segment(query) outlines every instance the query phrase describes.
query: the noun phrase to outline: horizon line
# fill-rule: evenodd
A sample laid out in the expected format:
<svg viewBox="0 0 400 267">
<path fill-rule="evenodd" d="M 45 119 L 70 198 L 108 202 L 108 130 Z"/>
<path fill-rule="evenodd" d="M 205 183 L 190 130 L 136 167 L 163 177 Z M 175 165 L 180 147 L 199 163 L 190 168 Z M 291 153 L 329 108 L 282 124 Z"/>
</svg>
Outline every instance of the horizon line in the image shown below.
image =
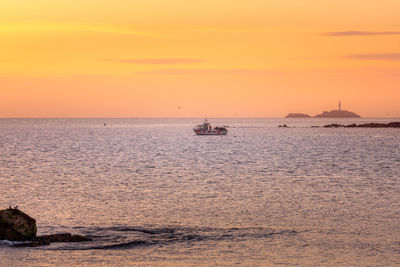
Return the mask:
<svg viewBox="0 0 400 267">
<path fill-rule="evenodd" d="M 294 119 L 284 117 L 0 117 L 0 119 L 206 119 L 204 118 L 211 119 Z M 350 118 L 342 117 L 344 118 L 339 117 L 335 118 L 334 117 L 330 118 L 320 118 L 311 116 L 312 117 L 305 118 L 293 118 L 295 119 L 400 119 L 400 116 L 388 117 L 368 117 Z"/>
</svg>

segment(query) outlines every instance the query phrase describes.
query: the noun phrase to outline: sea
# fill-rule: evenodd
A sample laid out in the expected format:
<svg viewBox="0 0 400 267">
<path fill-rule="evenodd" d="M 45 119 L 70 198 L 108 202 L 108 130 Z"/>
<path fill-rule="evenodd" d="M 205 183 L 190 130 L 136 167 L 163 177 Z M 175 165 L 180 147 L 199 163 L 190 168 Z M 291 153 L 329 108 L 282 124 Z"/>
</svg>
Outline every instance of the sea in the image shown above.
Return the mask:
<svg viewBox="0 0 400 267">
<path fill-rule="evenodd" d="M 196 136 L 191 128 L 204 121 L 200 118 L 188 119 L 0 119 L 0 209 L 17 206 L 21 210 L 36 219 L 39 235 L 68 232 L 93 237 L 93 242 L 71 243 L 59 243 L 33 248 L 16 248 L 13 241 L 0 240 L 0 266 L 400 266 L 400 129 L 388 128 L 333 128 L 313 127 L 334 123 L 344 124 L 377 122 L 386 123 L 400 119 L 230 119 L 220 118 L 208 119 L 213 126 L 229 126 L 227 136 Z M 285 123 L 288 127 L 277 127 Z"/>
</svg>

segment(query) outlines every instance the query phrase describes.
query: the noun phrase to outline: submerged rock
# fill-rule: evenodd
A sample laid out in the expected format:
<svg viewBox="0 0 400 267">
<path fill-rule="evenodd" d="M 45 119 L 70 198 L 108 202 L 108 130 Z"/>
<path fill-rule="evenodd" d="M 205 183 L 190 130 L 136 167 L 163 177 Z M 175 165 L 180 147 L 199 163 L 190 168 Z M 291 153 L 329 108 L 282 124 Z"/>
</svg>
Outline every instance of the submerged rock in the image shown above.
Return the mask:
<svg viewBox="0 0 400 267">
<path fill-rule="evenodd" d="M 36 224 L 36 220 L 31 217 L 18 209 L 9 208 L 5 210 L 0 210 L 0 240 L 21 241 L 31 240 L 36 237 L 37 229 Z"/>
<path fill-rule="evenodd" d="M 89 237 L 78 235 L 73 235 L 70 233 L 63 233 L 59 234 L 54 234 L 41 236 L 37 237 L 30 242 L 26 243 L 21 243 L 13 245 L 16 247 L 35 247 L 45 245 L 50 245 L 50 243 L 55 242 L 79 242 L 92 241 L 93 239 Z"/>
</svg>

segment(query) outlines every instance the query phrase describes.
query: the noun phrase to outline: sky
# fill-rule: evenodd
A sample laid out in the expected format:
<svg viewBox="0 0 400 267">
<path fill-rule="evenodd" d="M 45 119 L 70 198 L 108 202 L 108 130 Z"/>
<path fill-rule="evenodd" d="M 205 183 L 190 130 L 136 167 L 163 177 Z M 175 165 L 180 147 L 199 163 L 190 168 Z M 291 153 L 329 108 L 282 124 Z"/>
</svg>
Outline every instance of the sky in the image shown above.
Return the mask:
<svg viewBox="0 0 400 267">
<path fill-rule="evenodd" d="M 325 110 L 337 109 L 337 102 L 341 100 L 343 109 L 353 111 L 364 117 L 400 117 L 400 0 L 377 0 L 212 0 L 192 1 L 170 0 L 83 0 L 77 1 L 55 0 L 0 0 L 0 118 L 87 118 L 100 118 L 235 117 L 283 117 L 289 113 L 298 112 L 315 115 Z"/>
</svg>

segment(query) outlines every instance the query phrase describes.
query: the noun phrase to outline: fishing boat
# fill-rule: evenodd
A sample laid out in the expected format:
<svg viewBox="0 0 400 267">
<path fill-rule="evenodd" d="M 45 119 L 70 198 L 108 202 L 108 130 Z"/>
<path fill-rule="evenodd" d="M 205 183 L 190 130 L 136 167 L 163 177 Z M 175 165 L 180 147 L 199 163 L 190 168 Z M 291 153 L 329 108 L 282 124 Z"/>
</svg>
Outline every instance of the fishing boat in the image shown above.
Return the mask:
<svg viewBox="0 0 400 267">
<path fill-rule="evenodd" d="M 227 134 L 227 130 L 226 126 L 220 126 L 212 127 L 210 123 L 205 119 L 204 123 L 193 128 L 193 132 L 194 131 L 196 135 L 225 135 Z"/>
</svg>

